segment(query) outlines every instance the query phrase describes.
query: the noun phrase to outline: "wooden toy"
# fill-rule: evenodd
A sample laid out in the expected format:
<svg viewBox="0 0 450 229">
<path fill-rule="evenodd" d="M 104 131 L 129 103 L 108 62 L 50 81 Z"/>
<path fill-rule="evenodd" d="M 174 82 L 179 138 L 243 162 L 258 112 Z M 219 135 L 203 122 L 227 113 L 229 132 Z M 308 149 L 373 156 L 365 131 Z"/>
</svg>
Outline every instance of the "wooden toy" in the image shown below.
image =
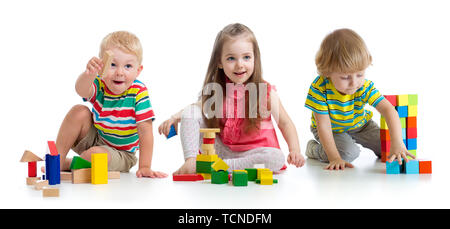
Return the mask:
<svg viewBox="0 0 450 229">
<path fill-rule="evenodd" d="M 42 161 L 44 160 L 37 156 L 33 153 L 31 151 L 25 150 L 20 161 L 21 162 L 28 162 L 28 177 L 36 177 L 37 175 L 37 161 Z"/>
<path fill-rule="evenodd" d="M 407 174 L 419 174 L 419 161 L 415 160 L 409 160 L 409 161 L 404 163 L 404 172 Z"/>
<path fill-rule="evenodd" d="M 167 139 L 168 139 L 178 134 L 176 133 L 174 125 L 171 125 L 171 127 L 169 133 L 166 138 Z"/>
<path fill-rule="evenodd" d="M 91 168 L 86 168 L 82 169 L 72 170 L 72 183 L 74 184 L 87 183 L 91 183 Z"/>
<path fill-rule="evenodd" d="M 213 170 L 218 171 L 222 170 L 227 171 L 229 167 L 221 158 L 218 158 L 211 166 Z"/>
<path fill-rule="evenodd" d="M 54 156 L 58 155 L 58 150 L 57 152 L 56 146 L 54 141 L 47 141 L 48 145 L 48 150 L 49 148 L 50 155 Z"/>
<path fill-rule="evenodd" d="M 392 162 L 386 161 L 386 174 L 400 174 L 401 170 L 401 167 L 399 163 L 396 160 Z"/>
<path fill-rule="evenodd" d="M 245 170 L 247 171 L 248 177 L 248 181 L 255 181 L 257 178 L 257 168 L 246 168 Z"/>
<path fill-rule="evenodd" d="M 273 172 L 269 170 L 263 170 L 262 172 L 261 170 L 260 180 L 260 184 L 263 185 L 272 185 L 273 183 Z"/>
<path fill-rule="evenodd" d="M 234 170 L 232 174 L 232 182 L 234 186 L 247 186 L 248 184 L 248 178 L 247 171 L 243 170 Z"/>
<path fill-rule="evenodd" d="M 36 184 L 37 181 L 41 179 L 38 177 L 27 177 L 26 182 L 27 185 L 32 185 Z"/>
<path fill-rule="evenodd" d="M 109 50 L 105 52 L 103 58 L 102 57 L 103 63 L 103 67 L 100 74 L 101 77 L 104 77 L 107 71 L 110 69 L 112 61 L 114 55 L 112 51 Z"/>
<path fill-rule="evenodd" d="M 42 190 L 43 188 L 48 186 L 49 185 L 48 180 L 43 180 L 45 181 L 37 182 L 36 181 L 35 187 L 34 185 L 35 190 Z"/>
<path fill-rule="evenodd" d="M 50 188 L 44 187 L 42 190 L 43 197 L 59 197 L 59 188 Z"/>
<path fill-rule="evenodd" d="M 213 171 L 211 175 L 211 183 L 214 184 L 227 184 L 228 182 L 228 172 L 223 170 L 218 170 L 220 171 Z"/>
<path fill-rule="evenodd" d="M 91 162 L 88 161 L 78 156 L 74 156 L 71 163 L 70 168 L 72 170 L 86 168 L 91 168 Z"/>
<path fill-rule="evenodd" d="M 68 171 L 62 171 L 61 170 L 60 175 L 61 180 L 66 180 L 71 181 L 72 179 L 72 172 Z"/>
<path fill-rule="evenodd" d="M 419 160 L 419 173 L 422 174 L 431 174 L 432 172 L 432 161 L 430 160 Z"/>
<path fill-rule="evenodd" d="M 108 158 L 106 153 L 94 153 L 96 154 L 91 154 L 91 166 L 92 164 L 91 173 L 91 183 L 94 184 L 107 184 L 108 182 Z"/>
<path fill-rule="evenodd" d="M 49 180 L 49 185 L 61 184 L 60 183 L 60 155 L 56 155 L 56 156 L 48 154 L 46 154 L 45 157 L 45 164 L 46 176 L 46 180 Z"/>
<path fill-rule="evenodd" d="M 179 175 L 173 175 L 173 181 L 197 181 L 204 180 L 203 176 L 199 174 L 181 174 Z"/>
<path fill-rule="evenodd" d="M 120 179 L 120 171 L 108 171 L 108 179 Z"/>
</svg>

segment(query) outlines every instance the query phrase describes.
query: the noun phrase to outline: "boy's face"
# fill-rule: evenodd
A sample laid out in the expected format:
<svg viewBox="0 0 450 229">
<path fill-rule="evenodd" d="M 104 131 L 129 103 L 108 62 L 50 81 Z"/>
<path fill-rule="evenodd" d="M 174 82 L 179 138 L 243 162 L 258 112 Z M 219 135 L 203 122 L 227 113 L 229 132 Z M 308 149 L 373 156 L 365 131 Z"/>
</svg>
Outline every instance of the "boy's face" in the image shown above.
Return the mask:
<svg viewBox="0 0 450 229">
<path fill-rule="evenodd" d="M 362 87 L 365 81 L 365 70 L 361 71 L 352 73 L 338 73 L 334 72 L 330 74 L 328 78 L 330 79 L 336 89 L 342 94 L 348 95 L 350 94 L 354 94 L 358 89 Z"/>
<path fill-rule="evenodd" d="M 113 52 L 114 56 L 110 68 L 102 79 L 105 83 L 108 89 L 115 94 L 120 94 L 127 90 L 138 76 L 142 70 L 143 66 L 139 64 L 137 57 L 135 55 L 125 52 L 118 48 L 107 49 Z"/>
<path fill-rule="evenodd" d="M 250 78 L 253 73 L 254 69 L 254 59 L 253 44 L 245 36 L 234 39 L 230 39 L 225 42 L 223 46 L 222 51 L 221 59 L 218 67 L 223 69 L 225 74 L 232 82 L 237 83 L 244 83 Z"/>
</svg>

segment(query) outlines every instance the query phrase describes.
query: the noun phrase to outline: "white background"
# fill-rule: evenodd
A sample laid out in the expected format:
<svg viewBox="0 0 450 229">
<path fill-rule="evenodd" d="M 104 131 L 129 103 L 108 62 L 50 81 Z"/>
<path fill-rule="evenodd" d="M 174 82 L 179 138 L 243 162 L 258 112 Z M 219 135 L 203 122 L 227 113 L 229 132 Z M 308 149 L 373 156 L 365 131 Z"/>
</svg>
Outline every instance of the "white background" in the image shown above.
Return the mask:
<svg viewBox="0 0 450 229">
<path fill-rule="evenodd" d="M 55 140 L 60 125 L 67 111 L 75 104 L 83 103 L 74 90 L 75 80 L 84 69 L 89 59 L 98 54 L 100 42 L 105 35 L 115 30 L 127 30 L 136 34 L 140 39 L 144 48 L 143 71 L 139 78 L 149 89 L 151 101 L 157 118 L 154 123 L 155 144 L 152 168 L 170 174 L 180 166 L 183 160 L 179 137 L 168 140 L 157 134 L 157 127 L 174 113 L 197 99 L 206 71 L 216 34 L 226 25 L 236 22 L 243 23 L 253 30 L 260 45 L 264 78 L 272 84 L 276 85 L 283 104 L 296 126 L 299 135 L 302 153 L 312 135 L 309 131 L 310 113 L 304 106 L 307 91 L 316 74 L 314 58 L 322 39 L 330 32 L 339 28 L 351 28 L 363 37 L 373 57 L 373 65 L 367 71 L 367 76 L 383 94 L 419 93 L 418 152 L 419 157 L 431 158 L 437 171 L 444 165 L 448 150 L 447 94 L 447 87 L 450 81 L 448 72 L 450 47 L 449 4 L 445 1 L 236 1 L 178 1 L 174 0 L 156 1 L 11 1 L 0 3 L 0 53 L 2 105 L 0 116 L 2 121 L 0 178 L 2 182 L 0 207 L 38 207 L 24 204 L 17 205 L 17 186 L 8 184 L 23 184 L 27 166 L 18 162 L 24 150 L 28 149 L 43 157 L 47 140 Z M 447 202 L 439 202 L 439 196 L 430 196 L 435 204 L 417 206 L 434 207 L 450 207 Z M 450 177 L 444 166 L 440 173 L 432 175 L 444 181 Z M 287 145 L 279 133 L 279 139 L 283 150 L 287 153 Z M 146 207 L 132 201 L 132 205 L 119 205 L 119 207 Z M 449 188 L 446 183 L 440 183 L 439 188 Z M 287 207 L 282 205 L 266 205 L 265 207 Z M 374 120 L 379 121 L 379 115 L 375 113 Z M 172 182 L 170 178 L 158 182 Z M 321 207 L 334 207 L 324 203 Z M 297 170 L 293 167 L 288 167 L 292 172 Z M 180 204 L 170 207 L 186 207 Z M 242 206 L 252 208 L 256 205 Z"/>
</svg>

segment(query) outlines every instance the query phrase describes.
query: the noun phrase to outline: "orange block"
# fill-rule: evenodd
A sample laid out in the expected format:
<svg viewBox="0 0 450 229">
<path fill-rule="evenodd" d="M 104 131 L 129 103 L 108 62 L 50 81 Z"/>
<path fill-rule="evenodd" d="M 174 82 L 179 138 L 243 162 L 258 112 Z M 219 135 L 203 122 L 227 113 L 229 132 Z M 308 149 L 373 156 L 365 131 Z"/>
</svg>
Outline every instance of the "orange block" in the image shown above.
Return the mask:
<svg viewBox="0 0 450 229">
<path fill-rule="evenodd" d="M 432 161 L 423 161 L 419 160 L 419 173 L 427 173 L 431 174 L 432 172 Z"/>
<path fill-rule="evenodd" d="M 406 120 L 406 127 L 409 128 L 417 128 L 417 117 L 407 117 Z"/>
<path fill-rule="evenodd" d="M 387 129 L 380 129 L 380 140 L 383 141 L 390 141 L 390 137 L 389 130 Z"/>
</svg>

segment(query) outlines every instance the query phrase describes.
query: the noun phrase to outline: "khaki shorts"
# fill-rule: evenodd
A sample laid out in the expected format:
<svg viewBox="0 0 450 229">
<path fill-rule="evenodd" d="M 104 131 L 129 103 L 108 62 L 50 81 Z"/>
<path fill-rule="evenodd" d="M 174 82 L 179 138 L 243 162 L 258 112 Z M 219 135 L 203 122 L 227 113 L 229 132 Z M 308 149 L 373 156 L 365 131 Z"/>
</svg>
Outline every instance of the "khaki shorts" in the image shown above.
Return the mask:
<svg viewBox="0 0 450 229">
<path fill-rule="evenodd" d="M 71 149 L 78 154 L 80 154 L 94 146 L 98 146 L 102 147 L 106 149 L 110 155 L 111 159 L 108 163 L 108 171 L 116 171 L 127 172 L 137 163 L 137 159 L 134 153 L 126 151 L 116 149 L 107 145 L 102 139 L 99 135 L 97 130 L 93 124 L 86 136 L 75 145 Z"/>
</svg>

